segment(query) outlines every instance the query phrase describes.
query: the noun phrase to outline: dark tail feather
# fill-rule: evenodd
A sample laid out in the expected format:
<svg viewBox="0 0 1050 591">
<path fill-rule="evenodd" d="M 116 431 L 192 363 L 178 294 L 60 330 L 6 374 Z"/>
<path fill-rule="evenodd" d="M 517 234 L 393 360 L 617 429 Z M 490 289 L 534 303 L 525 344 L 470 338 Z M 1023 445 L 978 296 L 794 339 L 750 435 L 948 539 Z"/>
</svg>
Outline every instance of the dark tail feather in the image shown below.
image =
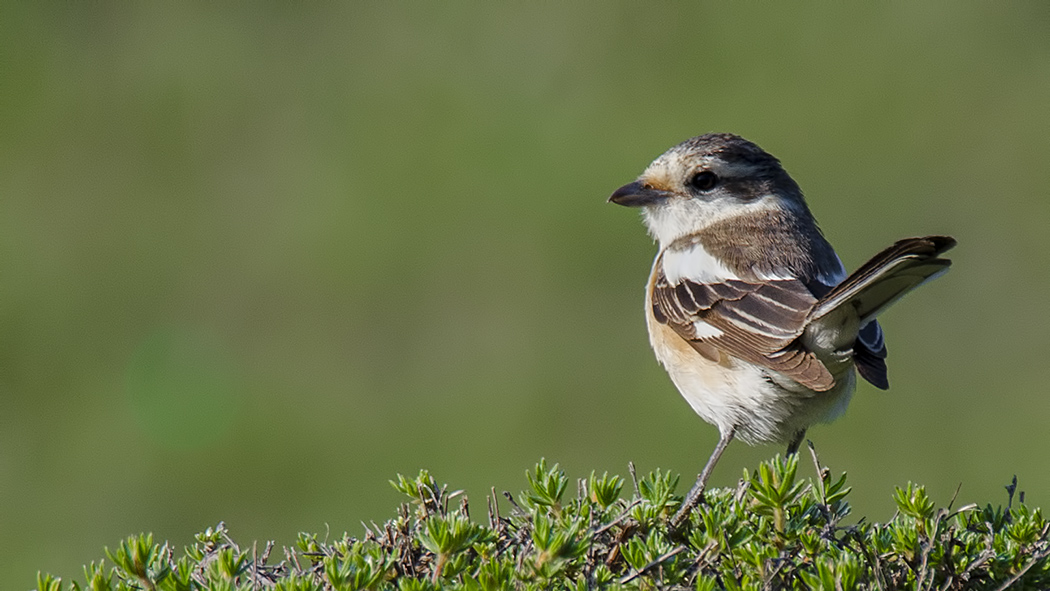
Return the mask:
<svg viewBox="0 0 1050 591">
<path fill-rule="evenodd" d="M 862 346 L 859 346 L 854 349 L 854 360 L 857 370 L 862 377 L 877 388 L 884 390 L 889 389 L 887 366 L 884 358 L 879 356 Z"/>
</svg>

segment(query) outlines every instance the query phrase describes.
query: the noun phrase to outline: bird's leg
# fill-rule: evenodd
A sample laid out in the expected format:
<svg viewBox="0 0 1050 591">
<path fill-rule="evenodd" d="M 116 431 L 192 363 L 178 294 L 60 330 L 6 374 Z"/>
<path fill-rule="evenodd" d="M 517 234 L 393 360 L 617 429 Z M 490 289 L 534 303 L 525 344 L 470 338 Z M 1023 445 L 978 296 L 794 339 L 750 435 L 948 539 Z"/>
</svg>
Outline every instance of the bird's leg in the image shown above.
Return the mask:
<svg viewBox="0 0 1050 591">
<path fill-rule="evenodd" d="M 800 446 L 805 436 L 806 429 L 802 429 L 797 431 L 788 446 L 786 453 L 789 456 L 797 453 Z"/>
<path fill-rule="evenodd" d="M 735 431 L 735 427 L 722 435 L 719 441 L 702 471 L 699 475 L 694 485 L 685 498 L 680 508 L 671 520 L 670 525 L 672 529 L 676 529 L 689 513 L 701 500 L 708 480 L 715 465 L 726 448 L 733 438 Z"/>
</svg>

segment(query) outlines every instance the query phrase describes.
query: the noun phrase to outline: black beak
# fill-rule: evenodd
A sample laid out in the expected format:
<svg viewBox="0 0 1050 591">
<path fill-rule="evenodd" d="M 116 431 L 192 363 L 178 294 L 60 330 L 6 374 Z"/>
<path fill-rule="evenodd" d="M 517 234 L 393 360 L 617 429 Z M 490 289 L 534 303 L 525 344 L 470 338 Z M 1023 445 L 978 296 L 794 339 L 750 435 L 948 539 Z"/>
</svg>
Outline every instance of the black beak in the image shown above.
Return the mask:
<svg viewBox="0 0 1050 591">
<path fill-rule="evenodd" d="M 608 201 L 619 205 L 631 207 L 639 207 L 654 204 L 665 200 L 670 195 L 665 191 L 659 190 L 646 185 L 637 181 L 623 186 L 618 189 L 609 197 Z"/>
</svg>

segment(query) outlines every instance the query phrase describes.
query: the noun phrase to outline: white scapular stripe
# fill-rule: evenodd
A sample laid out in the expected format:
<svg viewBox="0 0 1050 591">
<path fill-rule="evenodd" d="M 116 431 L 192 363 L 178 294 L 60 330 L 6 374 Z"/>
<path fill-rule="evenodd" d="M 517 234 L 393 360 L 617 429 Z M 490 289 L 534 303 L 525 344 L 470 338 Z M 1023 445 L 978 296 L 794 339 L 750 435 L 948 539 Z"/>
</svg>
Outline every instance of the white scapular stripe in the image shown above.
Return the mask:
<svg viewBox="0 0 1050 591">
<path fill-rule="evenodd" d="M 672 285 L 677 285 L 684 280 L 690 280 L 697 283 L 719 283 L 731 279 L 740 279 L 720 261 L 707 252 L 701 244 L 694 244 L 684 249 L 668 249 L 663 254 L 663 272 L 668 282 Z"/>
</svg>

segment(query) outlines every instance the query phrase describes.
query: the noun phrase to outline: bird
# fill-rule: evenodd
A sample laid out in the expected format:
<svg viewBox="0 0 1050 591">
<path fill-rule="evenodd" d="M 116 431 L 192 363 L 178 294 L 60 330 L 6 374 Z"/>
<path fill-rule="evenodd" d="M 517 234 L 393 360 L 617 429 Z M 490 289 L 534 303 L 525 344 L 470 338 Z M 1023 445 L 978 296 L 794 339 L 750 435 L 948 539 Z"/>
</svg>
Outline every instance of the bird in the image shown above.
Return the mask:
<svg viewBox="0 0 1050 591">
<path fill-rule="evenodd" d="M 676 529 L 701 500 L 711 472 L 729 443 L 736 438 L 750 444 L 787 443 L 787 454 L 796 454 L 809 426 L 841 417 L 856 388 L 858 375 L 879 389 L 888 389 L 885 339 L 876 317 L 908 292 L 946 273 L 952 262 L 940 256 L 956 244 L 954 237 L 937 235 L 900 239 L 849 274 L 818 226 L 799 187 L 776 158 L 751 141 L 730 133 L 707 133 L 677 144 L 655 159 L 636 180 L 613 191 L 608 202 L 641 209 L 643 222 L 659 247 L 646 285 L 645 312 L 651 347 L 684 399 L 701 418 L 719 429 L 720 440 L 670 523 Z"/>
</svg>

